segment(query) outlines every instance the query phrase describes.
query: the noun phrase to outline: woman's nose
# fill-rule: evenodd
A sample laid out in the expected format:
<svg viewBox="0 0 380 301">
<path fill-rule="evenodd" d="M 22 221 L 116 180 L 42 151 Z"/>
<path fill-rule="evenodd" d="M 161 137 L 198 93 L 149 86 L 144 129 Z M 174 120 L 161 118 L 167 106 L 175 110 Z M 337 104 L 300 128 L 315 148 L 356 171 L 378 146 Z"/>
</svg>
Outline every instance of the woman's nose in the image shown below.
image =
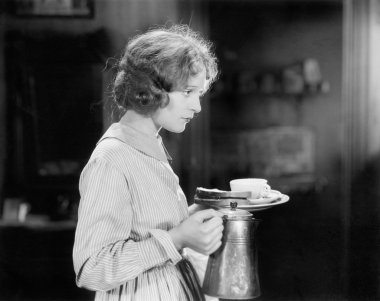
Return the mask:
<svg viewBox="0 0 380 301">
<path fill-rule="evenodd" d="M 201 112 L 201 108 L 200 97 L 198 96 L 194 96 L 191 102 L 191 108 L 195 113 L 199 113 Z"/>
</svg>

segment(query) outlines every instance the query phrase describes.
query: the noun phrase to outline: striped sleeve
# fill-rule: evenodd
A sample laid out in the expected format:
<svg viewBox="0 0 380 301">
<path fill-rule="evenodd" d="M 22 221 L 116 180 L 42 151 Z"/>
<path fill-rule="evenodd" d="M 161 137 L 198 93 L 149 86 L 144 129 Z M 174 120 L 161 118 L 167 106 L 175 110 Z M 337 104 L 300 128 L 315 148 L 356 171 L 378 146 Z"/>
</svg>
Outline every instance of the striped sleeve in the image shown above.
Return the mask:
<svg viewBox="0 0 380 301">
<path fill-rule="evenodd" d="M 77 276 L 76 280 L 78 285 L 93 290 L 107 291 L 135 278 L 144 271 L 171 260 L 175 263 L 182 258 L 175 248 L 168 233 L 162 230 L 152 230 L 150 238 L 137 242 L 130 239 L 130 235 L 133 219 L 129 190 L 124 175 L 115 167 L 105 160 L 98 158 L 92 160 L 83 170 L 80 181 L 81 202 L 78 212 L 78 219 L 73 252 L 73 259 L 75 271 Z"/>
</svg>

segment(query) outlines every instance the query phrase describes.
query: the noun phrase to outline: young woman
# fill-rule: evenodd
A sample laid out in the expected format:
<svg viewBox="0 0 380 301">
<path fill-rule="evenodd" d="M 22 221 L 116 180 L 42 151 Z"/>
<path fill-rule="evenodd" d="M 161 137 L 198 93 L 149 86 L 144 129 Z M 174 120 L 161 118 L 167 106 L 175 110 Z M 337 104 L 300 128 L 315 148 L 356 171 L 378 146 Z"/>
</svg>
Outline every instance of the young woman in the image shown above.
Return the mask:
<svg viewBox="0 0 380 301">
<path fill-rule="evenodd" d="M 159 132 L 162 128 L 179 134 L 201 109 L 200 98 L 208 89 L 217 76 L 217 61 L 211 50 L 211 43 L 186 26 L 153 29 L 130 40 L 120 61 L 113 88 L 114 100 L 118 106 L 124 110 L 124 114 L 118 123 L 112 124 L 98 143 L 81 175 L 79 186 L 81 196 L 73 255 L 77 285 L 97 292 L 94 300 L 161 300 L 165 301 L 204 300 L 198 279 L 191 264 L 183 254 L 183 249 L 188 248 L 205 255 L 213 253 L 221 244 L 223 228 L 221 214 L 211 209 L 188 208 L 186 198 L 180 187 L 178 178 L 171 168 Z"/>
</svg>

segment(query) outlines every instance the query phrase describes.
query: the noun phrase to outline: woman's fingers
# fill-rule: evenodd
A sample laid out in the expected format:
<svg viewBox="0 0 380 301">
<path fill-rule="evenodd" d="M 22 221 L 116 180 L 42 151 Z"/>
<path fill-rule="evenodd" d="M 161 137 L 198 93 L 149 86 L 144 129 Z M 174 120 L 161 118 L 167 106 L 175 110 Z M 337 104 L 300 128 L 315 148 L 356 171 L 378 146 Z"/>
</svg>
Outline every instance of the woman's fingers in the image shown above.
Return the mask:
<svg viewBox="0 0 380 301">
<path fill-rule="evenodd" d="M 219 226 L 219 227 L 214 229 L 210 234 L 211 240 L 210 239 L 211 243 L 211 244 L 215 244 L 215 242 L 220 241 L 221 241 L 223 234 L 223 226 Z"/>
<path fill-rule="evenodd" d="M 217 228 L 223 225 L 223 219 L 221 217 L 217 216 L 214 217 L 204 222 L 202 226 L 203 226 L 203 228 L 206 233 L 209 232 L 213 231 L 213 229 Z"/>
<path fill-rule="evenodd" d="M 212 209 L 207 209 L 195 213 L 176 227 L 170 230 L 169 232 L 177 249 L 180 249 L 184 247 L 189 247 L 200 253 L 208 255 L 214 252 L 221 244 L 223 229 L 223 223 L 222 214 Z"/>
<path fill-rule="evenodd" d="M 208 223 L 210 223 L 207 228 L 208 229 L 203 229 L 203 233 L 202 242 L 200 246 L 205 254 L 208 255 L 214 252 L 221 244 L 222 237 L 223 233 L 223 224 L 218 222 L 213 222 L 209 221 Z"/>
<path fill-rule="evenodd" d="M 222 241 L 220 240 L 216 242 L 208 253 L 207 255 L 210 255 L 217 251 L 221 246 L 222 245 Z"/>
<path fill-rule="evenodd" d="M 215 217 L 217 217 L 221 218 L 223 214 L 213 209 L 207 209 L 205 210 L 199 211 L 195 213 L 194 213 L 192 217 L 196 219 L 198 221 L 202 223 L 206 221 L 210 220 Z"/>
<path fill-rule="evenodd" d="M 208 244 L 206 249 L 205 250 L 206 254 L 209 255 L 213 253 L 221 246 L 222 242 L 222 232 L 216 232 L 212 238 L 211 242 Z"/>
</svg>

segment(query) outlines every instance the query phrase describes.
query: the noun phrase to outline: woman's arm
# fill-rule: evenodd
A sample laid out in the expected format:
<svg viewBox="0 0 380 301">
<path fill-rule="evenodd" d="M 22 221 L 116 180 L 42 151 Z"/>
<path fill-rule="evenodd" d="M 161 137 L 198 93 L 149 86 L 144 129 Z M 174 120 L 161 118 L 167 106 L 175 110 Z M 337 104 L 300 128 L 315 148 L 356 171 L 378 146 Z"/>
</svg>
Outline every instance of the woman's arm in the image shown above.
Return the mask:
<svg viewBox="0 0 380 301">
<path fill-rule="evenodd" d="M 80 190 L 81 196 L 73 255 L 74 266 L 77 277 L 77 285 L 93 290 L 109 290 L 129 280 L 133 279 L 143 272 L 153 267 L 164 263 L 170 260 L 175 263 L 182 259 L 167 231 L 152 229 L 148 238 L 137 242 L 130 239 L 131 230 L 133 218 L 129 192 L 125 177 L 120 171 L 109 163 L 101 159 L 96 159 L 87 165 L 82 173 L 80 183 Z"/>
</svg>

